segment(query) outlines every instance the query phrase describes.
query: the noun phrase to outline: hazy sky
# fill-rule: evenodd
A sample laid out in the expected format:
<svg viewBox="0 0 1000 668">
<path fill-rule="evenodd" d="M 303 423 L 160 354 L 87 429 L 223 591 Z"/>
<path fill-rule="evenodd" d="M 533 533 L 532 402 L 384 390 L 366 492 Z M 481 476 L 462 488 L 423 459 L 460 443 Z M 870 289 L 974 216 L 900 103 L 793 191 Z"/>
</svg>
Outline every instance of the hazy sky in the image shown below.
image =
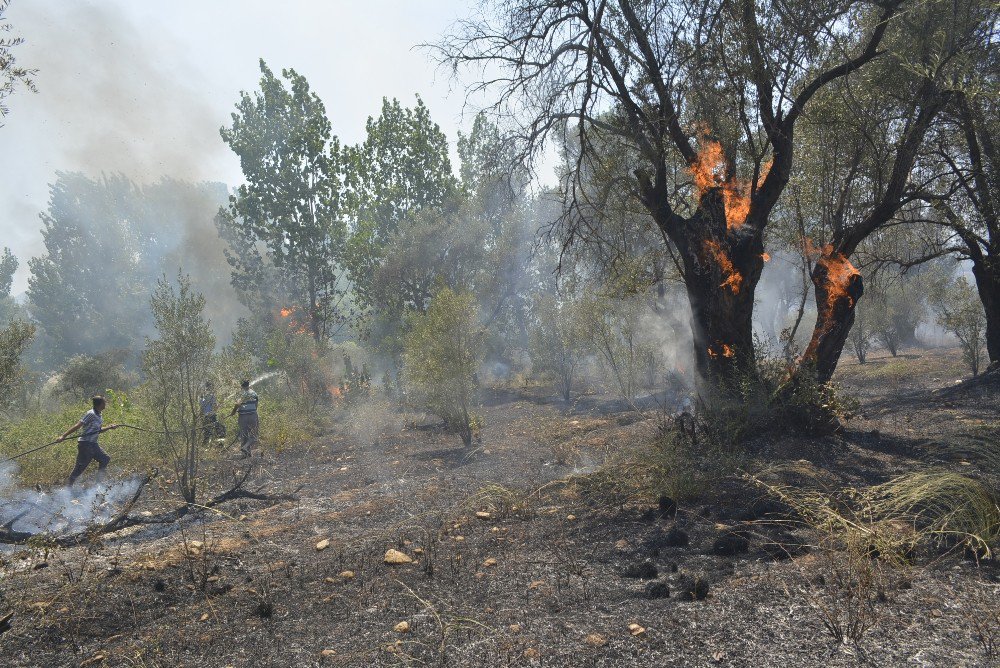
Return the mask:
<svg viewBox="0 0 1000 668">
<path fill-rule="evenodd" d="M 13 0 L 7 17 L 26 42 L 15 52 L 21 66 L 37 68 L 38 94 L 19 92 L 7 100 L 11 111 L 0 130 L 0 246 L 9 245 L 22 262 L 13 290 L 16 295 L 27 287 L 27 259 L 42 252 L 38 214 L 46 207 L 49 186 L 57 171 L 81 170 L 92 174 L 121 171 L 141 182 L 167 175 L 182 179 L 223 181 L 231 186 L 242 181 L 237 159 L 220 140 L 218 128 L 227 122 L 240 91 L 254 88 L 259 78 L 258 59 L 263 57 L 275 72 L 290 66 L 305 76 L 324 102 L 335 133 L 347 144 L 362 140 L 366 118 L 379 112 L 383 95 L 410 104 L 419 93 L 453 143 L 458 128 L 467 129 L 474 111 L 463 113 L 464 89 L 436 66 L 418 44 L 437 40 L 455 20 L 467 17 L 477 3 L 466 0 L 287 0 L 281 3 L 247 0 Z"/>
</svg>

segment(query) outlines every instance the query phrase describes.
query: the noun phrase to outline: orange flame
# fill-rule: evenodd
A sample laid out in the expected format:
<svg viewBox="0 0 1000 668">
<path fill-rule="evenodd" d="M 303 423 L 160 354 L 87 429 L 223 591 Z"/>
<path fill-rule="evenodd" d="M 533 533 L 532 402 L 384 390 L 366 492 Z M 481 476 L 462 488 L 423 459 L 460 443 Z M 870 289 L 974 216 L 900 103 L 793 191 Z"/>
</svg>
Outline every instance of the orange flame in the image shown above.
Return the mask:
<svg viewBox="0 0 1000 668">
<path fill-rule="evenodd" d="M 301 317 L 301 312 L 299 308 L 295 306 L 289 307 L 281 307 L 279 311 L 281 317 L 287 320 L 289 330 L 297 334 L 303 334 L 310 333 L 308 319 L 303 320 Z"/>
<path fill-rule="evenodd" d="M 730 289 L 733 294 L 737 294 L 741 289 L 743 277 L 735 268 L 732 262 L 719 243 L 713 240 L 708 239 L 704 241 L 704 247 L 706 251 L 720 267 L 725 278 L 724 282 L 718 287 Z"/>
<path fill-rule="evenodd" d="M 765 252 L 761 254 L 762 261 L 766 263 L 770 261 L 771 257 L 767 252 Z"/>
<path fill-rule="evenodd" d="M 839 300 L 845 299 L 849 308 L 854 305 L 854 298 L 849 294 L 848 289 L 854 276 L 861 274 L 842 253 L 834 251 L 832 244 L 827 244 L 818 249 L 813 244 L 807 237 L 804 241 L 806 253 L 816 258 L 816 262 L 826 270 L 826 285 L 827 297 L 825 307 L 826 314 L 831 313 Z"/>
<path fill-rule="evenodd" d="M 724 343 L 718 349 L 711 347 L 708 348 L 708 356 L 714 359 L 718 358 L 720 355 L 724 358 L 732 358 L 735 354 L 734 348 Z"/>
<path fill-rule="evenodd" d="M 327 388 L 331 396 L 334 400 L 338 400 L 343 398 L 344 394 L 342 390 L 338 386 L 334 385 L 329 385 Z"/>
<path fill-rule="evenodd" d="M 752 183 L 732 176 L 727 177 L 727 165 L 720 142 L 709 137 L 710 129 L 703 126 L 698 142 L 699 148 L 695 162 L 689 168 L 700 199 L 707 192 L 712 189 L 721 189 L 728 231 L 739 229 L 745 222 L 750 210 L 752 190 Z M 763 183 L 773 163 L 769 159 L 762 167 L 757 183 Z"/>
</svg>

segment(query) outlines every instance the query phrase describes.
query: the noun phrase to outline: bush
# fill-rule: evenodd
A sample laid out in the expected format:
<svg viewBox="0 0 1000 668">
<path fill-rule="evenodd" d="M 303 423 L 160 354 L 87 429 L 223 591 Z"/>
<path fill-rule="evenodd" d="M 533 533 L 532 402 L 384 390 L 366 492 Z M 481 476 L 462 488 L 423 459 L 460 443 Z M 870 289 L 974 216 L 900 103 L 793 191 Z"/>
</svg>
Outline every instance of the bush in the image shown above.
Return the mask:
<svg viewBox="0 0 1000 668">
<path fill-rule="evenodd" d="M 529 347 L 533 370 L 537 372 L 548 372 L 554 374 L 558 380 L 561 393 L 565 401 L 569 402 L 575 376 L 585 353 L 587 340 L 580 305 L 572 300 L 559 300 L 551 295 L 539 295 L 532 304 L 533 324 L 529 331 Z"/>
<path fill-rule="evenodd" d="M 410 330 L 404 337 L 403 364 L 403 377 L 412 399 L 443 419 L 450 430 L 460 435 L 465 445 L 471 445 L 474 430 L 478 427 L 478 419 L 472 410 L 478 389 L 476 373 L 483 360 L 485 332 L 480 323 L 479 312 L 475 297 L 467 293 L 457 293 L 445 287 L 434 298 L 426 313 L 412 315 L 409 321 Z"/>
<path fill-rule="evenodd" d="M 160 339 L 149 341 L 143 356 L 143 367 L 148 377 L 153 404 L 157 407 L 159 423 L 173 455 L 175 471 L 183 498 L 190 504 L 196 501 L 202 447 L 199 396 L 212 362 L 215 340 L 208 323 L 203 317 L 205 297 L 193 292 L 188 277 L 178 276 L 179 289 L 175 291 L 172 284 L 162 278 L 151 299 L 153 317 Z"/>
<path fill-rule="evenodd" d="M 960 344 L 964 361 L 968 364 L 974 376 L 978 375 L 982 363 L 985 340 L 986 319 L 982 304 L 975 289 L 964 276 L 954 281 L 946 281 L 936 286 L 931 292 L 931 305 L 937 316 L 937 322 L 942 328 L 956 336 Z"/>
<path fill-rule="evenodd" d="M 97 355 L 76 355 L 68 360 L 59 380 L 59 389 L 77 398 L 85 399 L 95 394 L 100 394 L 109 389 L 120 390 L 129 390 L 135 383 L 135 376 L 127 372 L 125 365 L 132 352 L 127 349 L 113 349 Z"/>
<path fill-rule="evenodd" d="M 300 409 L 305 416 L 313 416 L 319 407 L 329 405 L 338 383 L 334 373 L 334 362 L 329 349 L 325 343 L 318 342 L 309 334 L 284 331 L 275 331 L 268 341 L 268 367 L 284 372 L 287 390 L 299 400 Z"/>
</svg>

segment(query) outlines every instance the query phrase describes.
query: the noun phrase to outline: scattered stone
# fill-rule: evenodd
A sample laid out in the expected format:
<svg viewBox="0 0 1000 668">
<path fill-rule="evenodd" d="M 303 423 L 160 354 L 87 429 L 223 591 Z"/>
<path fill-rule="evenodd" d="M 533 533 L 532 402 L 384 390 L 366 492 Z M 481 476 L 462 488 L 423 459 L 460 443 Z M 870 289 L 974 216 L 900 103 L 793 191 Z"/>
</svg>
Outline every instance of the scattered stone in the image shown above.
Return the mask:
<svg viewBox="0 0 1000 668">
<path fill-rule="evenodd" d="M 339 577 L 345 580 L 350 580 L 355 578 L 355 572 L 351 570 L 345 570 L 339 573 Z"/>
<path fill-rule="evenodd" d="M 657 577 L 658 573 L 656 566 L 649 560 L 643 562 L 630 564 L 623 569 L 621 573 L 622 577 L 642 579 L 653 579 Z"/>
<path fill-rule="evenodd" d="M 328 548 L 330 544 L 330 539 L 324 539 L 315 544 L 316 551 L 322 551 Z"/>
<path fill-rule="evenodd" d="M 675 589 L 680 599 L 687 601 L 699 601 L 707 598 L 709 591 L 709 584 L 708 580 L 700 576 L 696 576 L 684 575 L 679 578 L 675 585 Z"/>
<path fill-rule="evenodd" d="M 336 583 L 337 581 L 335 578 L 331 577 L 326 577 L 324 580 L 325 583 L 330 584 Z"/>
<path fill-rule="evenodd" d="M 409 633 L 410 629 L 410 624 L 406 621 L 402 621 L 394 626 L 394 631 L 398 633 Z"/>
<path fill-rule="evenodd" d="M 733 556 L 739 554 L 746 553 L 749 548 L 749 542 L 746 537 L 735 533 L 726 533 L 715 540 L 712 547 L 711 552 L 716 555 L 721 556 Z"/>
<path fill-rule="evenodd" d="M 576 515 L 572 514 L 568 514 L 566 517 L 566 520 L 569 521 L 574 521 L 577 519 Z"/>
<path fill-rule="evenodd" d="M 328 648 L 327 649 L 323 649 L 319 654 L 323 657 L 332 657 L 336 655 L 336 651 L 332 649 Z"/>
<path fill-rule="evenodd" d="M 510 624 L 509 629 L 511 633 L 520 633 L 521 629 L 521 624 Z"/>
<path fill-rule="evenodd" d="M 413 563 L 413 559 L 409 555 L 394 549 L 388 549 L 384 556 L 384 563 L 388 565 L 401 565 Z"/>
<path fill-rule="evenodd" d="M 624 551 L 629 550 L 630 546 L 629 542 L 625 539 L 619 539 L 614 545 L 615 549 L 620 551 Z"/>
<path fill-rule="evenodd" d="M 669 587 L 666 582 L 660 581 L 655 581 L 647 584 L 645 591 L 645 597 L 652 600 L 659 599 L 668 598 L 670 594 Z"/>
<path fill-rule="evenodd" d="M 676 516 L 678 506 L 676 501 L 670 497 L 662 494 L 658 499 L 658 507 L 662 517 L 675 518 Z"/>
<path fill-rule="evenodd" d="M 498 561 L 494 558 L 487 558 L 483 563 L 483 567 L 492 567 L 496 565 Z"/>
<path fill-rule="evenodd" d="M 643 635 L 646 633 L 646 629 L 640 625 L 636 623 L 632 623 L 628 625 L 629 634 L 634 637 L 638 637 Z"/>
<path fill-rule="evenodd" d="M 209 618 L 209 614 L 207 613 L 203 613 L 200 618 L 199 620 L 200 622 L 204 622 L 208 620 Z"/>
<path fill-rule="evenodd" d="M 607 640 L 605 636 L 597 633 L 592 633 L 587 635 L 584 641 L 588 646 L 594 647 L 602 647 L 607 644 Z"/>
<path fill-rule="evenodd" d="M 92 657 L 81 662 L 79 667 L 82 668 L 104 662 L 108 656 L 102 653 L 98 653 Z"/>
<path fill-rule="evenodd" d="M 544 585 L 544 581 L 538 580 L 531 582 L 528 587 L 529 590 L 533 590 L 538 588 Z"/>
<path fill-rule="evenodd" d="M 540 653 L 535 648 L 529 648 L 524 651 L 523 656 L 529 659 L 536 659 L 540 657 Z"/>
<path fill-rule="evenodd" d="M 476 517 L 480 519 L 486 520 L 491 518 L 491 513 L 484 511 L 477 511 L 475 514 Z"/>
<path fill-rule="evenodd" d="M 424 552 L 423 548 L 418 547 L 413 549 L 414 554 L 419 555 L 423 554 Z"/>
<path fill-rule="evenodd" d="M 457 542 L 461 542 L 465 540 L 465 536 L 457 535 L 453 537 L 453 540 Z"/>
</svg>

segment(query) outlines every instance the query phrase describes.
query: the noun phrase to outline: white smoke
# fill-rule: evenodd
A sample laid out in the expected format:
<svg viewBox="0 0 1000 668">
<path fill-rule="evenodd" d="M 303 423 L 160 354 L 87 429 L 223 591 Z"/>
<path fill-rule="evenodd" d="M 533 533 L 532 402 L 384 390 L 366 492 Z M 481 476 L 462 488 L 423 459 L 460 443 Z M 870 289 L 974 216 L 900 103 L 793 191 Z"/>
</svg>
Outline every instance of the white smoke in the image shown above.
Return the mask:
<svg viewBox="0 0 1000 668">
<path fill-rule="evenodd" d="M 14 462 L 0 464 L 0 526 L 8 527 L 12 530 L 33 533 L 43 533 L 55 536 L 79 532 L 92 525 L 110 521 L 135 494 L 142 482 L 135 476 L 122 481 L 110 481 L 88 485 L 56 488 L 48 491 L 42 491 L 20 488 L 17 482 L 18 467 Z"/>
</svg>

